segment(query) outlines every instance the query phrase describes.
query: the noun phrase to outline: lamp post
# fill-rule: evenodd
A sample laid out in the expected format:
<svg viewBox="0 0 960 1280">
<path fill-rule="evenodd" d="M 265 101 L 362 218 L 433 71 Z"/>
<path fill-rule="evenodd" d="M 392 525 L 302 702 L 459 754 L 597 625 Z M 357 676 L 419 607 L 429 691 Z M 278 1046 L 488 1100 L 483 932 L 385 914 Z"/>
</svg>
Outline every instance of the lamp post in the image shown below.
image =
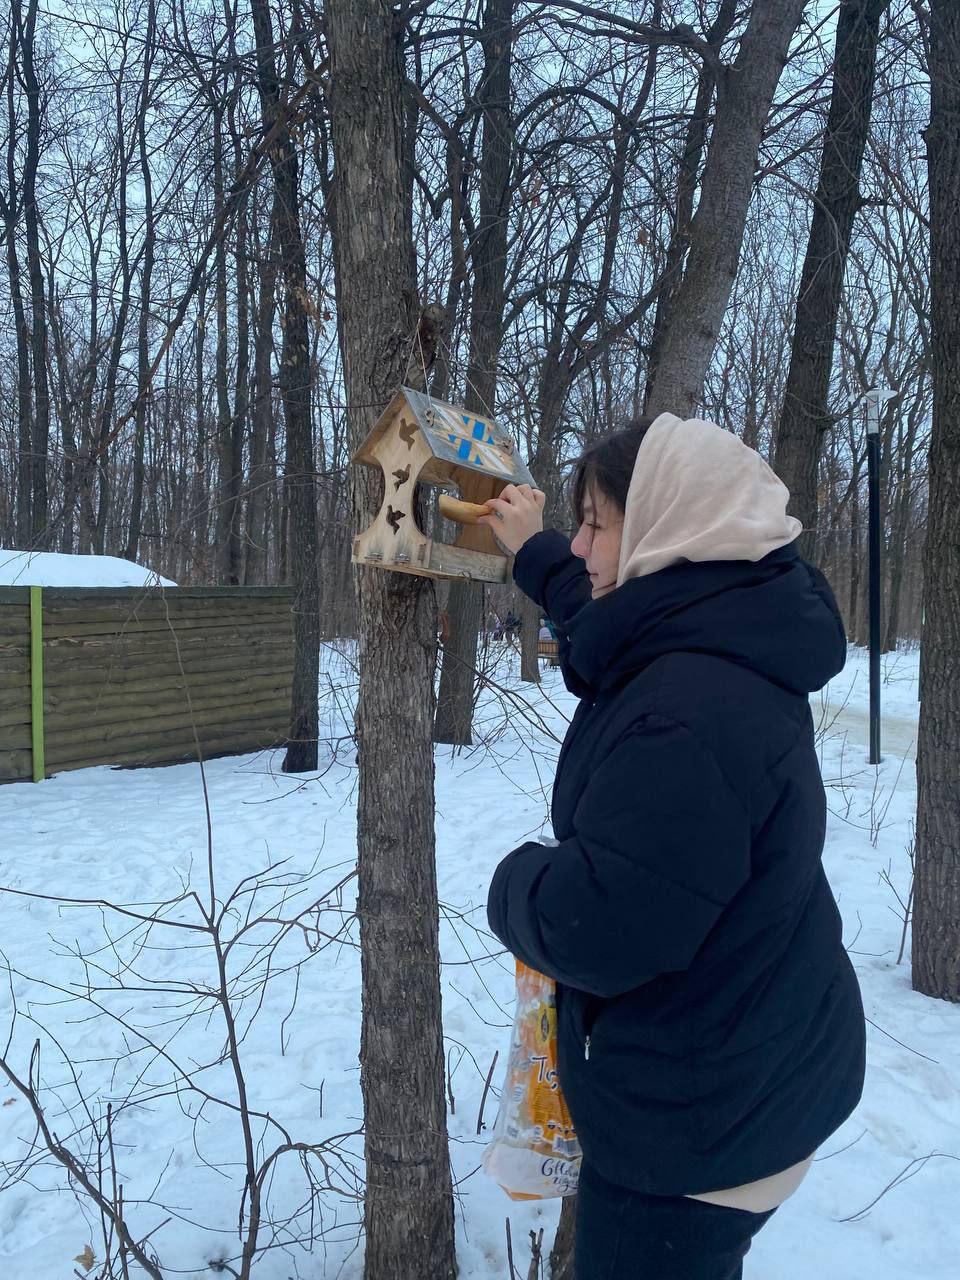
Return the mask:
<svg viewBox="0 0 960 1280">
<path fill-rule="evenodd" d="M 880 407 L 896 393 L 877 385 L 866 392 L 866 414 L 869 508 L 868 522 L 869 562 L 869 619 L 870 725 L 869 764 L 876 765 L 881 762 L 881 673 L 880 669 L 881 589 L 880 470 Z"/>
</svg>

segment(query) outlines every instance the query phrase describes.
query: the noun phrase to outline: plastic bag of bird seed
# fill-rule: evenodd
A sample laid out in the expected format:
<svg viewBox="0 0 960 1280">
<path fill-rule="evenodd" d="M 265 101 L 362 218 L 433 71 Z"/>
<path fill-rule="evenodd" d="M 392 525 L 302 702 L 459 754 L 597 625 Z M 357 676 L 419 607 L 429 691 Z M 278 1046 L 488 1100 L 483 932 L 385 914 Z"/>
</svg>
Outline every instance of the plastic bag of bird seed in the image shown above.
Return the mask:
<svg viewBox="0 0 960 1280">
<path fill-rule="evenodd" d="M 557 1071 L 556 989 L 554 981 L 516 960 L 517 1002 L 505 1079 L 492 1139 L 483 1156 L 483 1167 L 514 1200 L 537 1199 L 568 1195 L 576 1193 L 581 1156 L 580 1146 L 560 1087 Z"/>
</svg>

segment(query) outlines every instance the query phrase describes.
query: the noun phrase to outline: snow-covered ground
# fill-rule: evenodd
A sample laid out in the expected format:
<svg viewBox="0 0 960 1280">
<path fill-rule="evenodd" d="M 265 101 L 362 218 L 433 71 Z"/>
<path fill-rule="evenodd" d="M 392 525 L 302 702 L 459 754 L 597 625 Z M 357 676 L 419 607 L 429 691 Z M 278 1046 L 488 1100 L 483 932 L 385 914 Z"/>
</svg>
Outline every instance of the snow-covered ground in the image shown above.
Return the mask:
<svg viewBox="0 0 960 1280">
<path fill-rule="evenodd" d="M 898 965 L 902 929 L 896 893 L 906 899 L 915 798 L 916 653 L 885 659 L 886 759 L 878 770 L 866 765 L 867 657 L 857 650 L 826 696 L 814 699 L 831 814 L 825 860 L 845 921 L 846 940 L 861 980 L 869 1026 L 869 1072 L 863 1105 L 822 1150 L 810 1178 L 757 1239 L 746 1268 L 747 1280 L 927 1280 L 956 1276 L 960 1249 L 960 1009 L 911 992 L 908 947 Z M 207 1007 L 178 1031 L 193 998 L 178 993 L 179 983 L 214 981 L 212 955 L 196 933 L 153 937 L 127 972 L 125 993 L 90 993 L 115 1015 L 94 1017 L 78 993 L 87 956 L 90 987 L 105 987 L 136 943 L 136 921 L 84 907 L 4 894 L 0 896 L 0 948 L 16 974 L 0 999 L 0 1046 L 5 1044 L 13 996 L 19 1011 L 8 1056 L 25 1075 L 34 1039 L 42 1040 L 39 1074 L 52 1126 L 64 1141 L 115 1104 L 114 1148 L 136 1236 L 150 1236 L 166 1276 L 210 1277 L 208 1260 L 235 1256 L 242 1150 L 236 1118 L 226 1107 L 172 1096 L 175 1060 L 212 1094 L 233 1100 L 234 1083 L 225 1067 L 200 1068 L 219 1057 L 224 1025 Z M 505 1219 L 510 1218 L 517 1269 L 527 1275 L 529 1229 L 543 1227 L 545 1247 L 551 1241 L 559 1203 L 514 1204 L 478 1170 L 485 1136 L 476 1135 L 481 1096 L 493 1053 L 506 1048 L 513 986 L 512 965 L 485 930 L 484 893 L 501 854 L 546 826 L 553 762 L 573 702 L 552 670 L 538 692 L 518 684 L 515 655 L 506 654 L 498 672 L 503 689 L 484 697 L 478 726 L 485 745 L 461 754 L 438 748 L 436 830 L 442 921 L 444 1019 L 452 1100 L 449 1117 L 461 1280 L 507 1278 Z M 267 1253 L 254 1272 L 262 1280 L 361 1276 L 356 1173 L 362 1173 L 358 1065 L 360 976 L 349 879 L 312 922 L 322 933 L 294 931 L 280 945 L 276 975 L 251 1027 L 252 1002 L 241 1017 L 242 1055 L 252 1104 L 286 1126 L 294 1142 L 331 1142 L 331 1189 L 322 1194 L 324 1247 Z M 189 884 L 205 897 L 207 821 L 197 765 L 145 770 L 92 769 L 0 788 L 0 884 L 15 890 L 127 904 L 170 901 Z M 340 741 L 315 778 L 283 776 L 276 754 L 217 760 L 205 766 L 220 897 L 269 864 L 283 860 L 288 881 L 317 872 L 303 902 L 322 896 L 350 874 L 355 852 L 356 773 L 349 742 Z M 7 1280 L 67 1280 L 88 1242 L 102 1256 L 101 1225 L 68 1188 L 62 1170 L 35 1163 L 27 1174 L 0 1182 L 0 1273 Z M 355 678 L 347 653 L 329 649 L 324 660 L 323 720 L 331 739 L 347 732 Z M 24 1099 L 0 1079 L 0 1156 L 9 1171 L 28 1152 L 35 1128 Z M 269 1191 L 274 1208 L 292 1211 L 306 1196 L 294 1156 L 285 1156 Z M 147 1030 L 157 1049 L 121 1056 L 138 1045 L 118 1021 Z M 198 907 L 182 900 L 167 913 L 181 923 L 197 922 Z M 231 962 L 235 971 L 256 962 L 256 952 L 238 945 Z M 275 877 L 258 898 L 260 910 L 283 893 Z M 240 899 L 231 930 L 245 917 L 250 898 Z M 492 1127 L 496 1099 L 489 1097 L 484 1120 Z M 324 933 L 337 939 L 310 955 Z M 64 1064 L 64 1052 L 75 1062 L 76 1082 Z M 91 1115 L 77 1105 L 79 1085 Z"/>
<path fill-rule="evenodd" d="M 176 586 L 174 582 L 143 566 L 122 558 L 103 555 L 74 555 L 52 552 L 22 551 L 0 548 L 0 586 L 80 587 L 97 588 L 139 586 Z"/>
</svg>

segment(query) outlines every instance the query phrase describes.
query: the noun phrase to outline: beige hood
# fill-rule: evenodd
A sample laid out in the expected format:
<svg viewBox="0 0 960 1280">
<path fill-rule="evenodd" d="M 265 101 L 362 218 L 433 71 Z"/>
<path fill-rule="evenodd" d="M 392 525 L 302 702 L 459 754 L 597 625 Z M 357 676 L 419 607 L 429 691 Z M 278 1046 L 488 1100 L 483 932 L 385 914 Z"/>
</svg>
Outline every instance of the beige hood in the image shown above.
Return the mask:
<svg viewBox="0 0 960 1280">
<path fill-rule="evenodd" d="M 617 585 L 629 578 L 644 576 L 675 563 L 687 561 L 743 560 L 757 562 L 770 552 L 793 541 L 803 531 L 799 521 L 786 515 L 789 492 L 761 456 L 732 434 L 709 421 L 696 419 L 684 420 L 666 412 L 657 417 L 648 430 L 639 449 L 627 497 Z"/>
</svg>

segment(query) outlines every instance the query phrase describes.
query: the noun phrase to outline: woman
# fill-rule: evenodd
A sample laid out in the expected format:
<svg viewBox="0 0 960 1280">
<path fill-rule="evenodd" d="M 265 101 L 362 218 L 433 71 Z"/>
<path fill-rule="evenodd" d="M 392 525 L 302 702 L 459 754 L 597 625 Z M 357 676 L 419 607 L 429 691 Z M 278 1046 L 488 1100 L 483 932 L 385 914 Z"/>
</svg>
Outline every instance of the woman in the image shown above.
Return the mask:
<svg viewBox="0 0 960 1280">
<path fill-rule="evenodd" d="M 864 1022 L 857 982 L 842 944 L 839 914 L 821 865 L 826 809 L 808 697 L 844 667 L 845 637 L 835 601 L 822 574 L 797 556 L 798 522 L 785 514 L 789 493 L 758 454 L 712 423 L 663 414 L 601 440 L 579 459 L 572 486 L 579 529 L 573 541 L 542 527 L 543 494 L 527 486 L 506 488 L 484 521 L 515 555 L 515 581 L 556 624 L 565 683 L 581 699 L 558 760 L 552 808 L 556 848 L 528 842 L 506 856 L 495 872 L 488 899 L 489 925 L 510 951 L 557 982 L 560 1081 L 584 1150 L 577 1213 L 576 1280 L 736 1280 L 752 1237 L 805 1176 L 816 1148 L 847 1118 L 860 1097 L 864 1067 Z"/>
</svg>

